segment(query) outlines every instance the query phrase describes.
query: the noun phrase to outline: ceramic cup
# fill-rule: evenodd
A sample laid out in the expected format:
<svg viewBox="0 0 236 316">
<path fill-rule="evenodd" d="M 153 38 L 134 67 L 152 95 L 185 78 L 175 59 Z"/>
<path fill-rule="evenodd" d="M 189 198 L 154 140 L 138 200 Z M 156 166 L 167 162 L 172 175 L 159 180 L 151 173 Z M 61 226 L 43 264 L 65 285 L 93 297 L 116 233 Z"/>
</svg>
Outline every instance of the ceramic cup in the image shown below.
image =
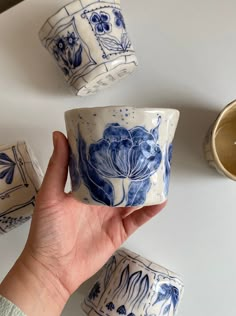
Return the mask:
<svg viewBox="0 0 236 316">
<path fill-rule="evenodd" d="M 121 107 L 112 107 L 75 109 L 65 113 L 66 125 L 71 152 L 70 161 L 70 171 L 73 195 L 82 202 L 95 205 L 107 205 L 111 207 L 153 205 L 166 201 L 168 194 L 172 153 L 172 144 L 179 117 L 179 111 L 170 109 Z"/>
<path fill-rule="evenodd" d="M 86 315 L 93 316 L 97 315 L 104 316 L 115 316 L 119 315 L 136 316 L 150 316 L 154 315 L 159 316 L 172 316 L 176 315 L 177 309 L 183 294 L 184 288 L 183 283 L 179 277 L 174 273 L 124 248 L 116 252 L 102 269 L 96 282 L 85 299 L 82 307 Z"/>
<path fill-rule="evenodd" d="M 210 129 L 206 137 L 204 145 L 205 152 L 206 158 L 210 166 L 214 167 L 219 173 L 235 181 L 236 181 L 236 101 L 233 101 L 221 112 L 216 121 Z"/>
<path fill-rule="evenodd" d="M 24 142 L 19 142 L 13 145 L 6 145 L 0 146 L 0 234 L 5 233 L 22 224 L 30 219 L 34 208 L 36 196 L 42 182 L 43 174 L 35 157 L 29 146 Z"/>
<path fill-rule="evenodd" d="M 39 34 L 40 40 L 56 61 L 63 72 L 66 80 L 78 96 L 86 96 L 94 93 L 109 86 L 133 72 L 137 66 L 137 58 L 126 29 L 126 25 L 120 7 L 120 0 L 106 0 L 102 1 L 96 0 L 82 0 L 78 1 L 74 1 L 64 7 L 58 12 L 47 20 Z"/>
</svg>

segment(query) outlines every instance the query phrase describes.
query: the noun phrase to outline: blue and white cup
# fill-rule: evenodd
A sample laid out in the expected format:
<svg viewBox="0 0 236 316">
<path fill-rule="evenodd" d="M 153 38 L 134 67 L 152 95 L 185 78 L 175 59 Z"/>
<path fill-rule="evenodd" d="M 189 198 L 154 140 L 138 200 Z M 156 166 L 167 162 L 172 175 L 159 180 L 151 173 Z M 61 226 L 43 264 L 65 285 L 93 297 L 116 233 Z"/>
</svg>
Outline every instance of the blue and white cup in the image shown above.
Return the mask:
<svg viewBox="0 0 236 316">
<path fill-rule="evenodd" d="M 37 160 L 30 147 L 24 142 L 18 142 L 11 145 L 4 145 L 0 146 L 0 234 L 3 234 L 19 226 L 27 221 L 31 218 L 34 208 L 37 194 L 41 185 L 43 178 L 43 174 Z"/>
<path fill-rule="evenodd" d="M 93 94 L 100 90 L 110 86 L 119 80 L 124 78 L 135 70 L 138 64 L 134 49 L 128 35 L 125 22 L 120 5 L 120 0 L 106 0 L 102 1 L 96 0 L 81 0 L 74 1 L 64 7 L 58 12 L 48 19 L 41 29 L 39 35 L 41 41 L 63 72 L 66 80 L 78 96 L 85 96 Z"/>
<path fill-rule="evenodd" d="M 116 252 L 102 269 L 95 283 L 89 292 L 82 305 L 85 314 L 91 316 L 115 316 L 119 315 L 136 316 L 175 316 L 177 312 L 184 290 L 183 282 L 179 276 L 167 269 L 147 259 L 124 248 Z"/>
<path fill-rule="evenodd" d="M 112 207 L 124 207 L 154 205 L 160 204 L 167 200 L 169 185 L 174 134 L 178 123 L 179 112 L 173 109 L 141 108 L 116 106 L 112 107 L 75 109 L 65 113 L 66 124 L 70 149 L 70 171 L 73 196 L 82 202 L 95 205 L 106 205 Z"/>
</svg>

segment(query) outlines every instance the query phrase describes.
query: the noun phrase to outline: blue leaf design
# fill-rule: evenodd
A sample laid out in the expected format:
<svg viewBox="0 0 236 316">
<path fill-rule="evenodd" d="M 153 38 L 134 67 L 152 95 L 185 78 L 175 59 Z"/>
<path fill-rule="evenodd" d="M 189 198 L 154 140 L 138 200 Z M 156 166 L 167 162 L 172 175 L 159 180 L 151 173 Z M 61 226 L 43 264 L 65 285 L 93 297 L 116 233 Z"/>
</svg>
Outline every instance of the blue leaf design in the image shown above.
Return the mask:
<svg viewBox="0 0 236 316">
<path fill-rule="evenodd" d="M 73 64 L 74 68 L 79 67 L 81 65 L 82 61 L 82 54 L 83 48 L 81 44 L 80 45 L 78 49 L 75 54 Z"/>
<path fill-rule="evenodd" d="M 0 165 L 7 165 L 5 164 L 9 165 L 9 163 L 14 163 L 12 164 L 16 163 L 12 160 L 11 160 L 9 156 L 4 153 L 0 153 Z"/>
<path fill-rule="evenodd" d="M 116 267 L 116 260 L 115 256 L 112 256 L 108 263 L 107 262 L 106 268 L 106 272 L 104 280 L 104 288 L 107 288 L 109 282 L 112 275 L 115 271 Z"/>
<path fill-rule="evenodd" d="M 157 142 L 159 138 L 159 128 L 162 120 L 161 116 L 158 117 L 157 125 L 153 130 L 152 128 L 151 133 L 153 136 L 155 141 Z"/>
<path fill-rule="evenodd" d="M 80 162 L 79 164 L 81 177 L 83 178 L 84 183 L 89 190 L 91 195 L 94 200 L 105 205 L 112 206 L 114 205 L 114 191 L 113 186 L 109 181 L 104 179 L 103 177 L 99 175 L 95 169 L 90 164 L 87 159 L 86 143 L 83 139 L 79 133 L 78 145 L 79 149 L 79 156 Z"/>
<path fill-rule="evenodd" d="M 111 37 L 100 37 L 100 40 L 103 46 L 107 49 L 113 51 L 123 51 L 122 45 L 121 42 L 119 42 L 115 37 L 109 36 Z"/>
<path fill-rule="evenodd" d="M 139 206 L 144 204 L 146 199 L 147 194 L 149 191 L 151 187 L 150 178 L 147 179 L 142 181 L 131 181 L 130 186 L 129 184 L 128 199 L 126 206 Z"/>
<path fill-rule="evenodd" d="M 169 313 L 171 306 L 171 304 L 168 305 L 164 308 L 163 315 L 167 315 L 165 314 Z"/>
<path fill-rule="evenodd" d="M 147 274 L 142 278 L 142 279 L 139 286 L 139 289 L 135 298 L 132 302 L 133 304 L 133 309 L 135 308 L 136 304 L 140 304 L 137 306 L 140 306 L 142 302 L 145 298 L 148 293 L 150 285 L 149 278 Z"/>
</svg>

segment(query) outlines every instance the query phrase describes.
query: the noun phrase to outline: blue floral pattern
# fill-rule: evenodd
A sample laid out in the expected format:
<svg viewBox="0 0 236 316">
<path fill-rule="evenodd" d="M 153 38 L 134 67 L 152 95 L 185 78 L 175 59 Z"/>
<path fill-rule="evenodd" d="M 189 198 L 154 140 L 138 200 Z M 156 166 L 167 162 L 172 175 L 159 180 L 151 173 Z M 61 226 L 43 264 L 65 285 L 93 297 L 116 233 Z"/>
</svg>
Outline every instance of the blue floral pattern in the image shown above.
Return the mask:
<svg viewBox="0 0 236 316">
<path fill-rule="evenodd" d="M 83 47 L 81 43 L 79 43 L 79 38 L 77 37 L 76 36 L 74 32 L 68 32 L 66 37 L 64 36 L 58 36 L 55 40 L 54 42 L 53 53 L 56 59 L 59 63 L 65 75 L 67 76 L 71 75 L 71 70 L 75 69 L 81 65 L 82 63 L 82 57 Z"/>
<path fill-rule="evenodd" d="M 90 19 L 92 24 L 94 24 L 95 28 L 97 34 L 103 34 L 111 32 L 112 28 L 112 26 L 110 22 L 110 15 L 105 12 L 101 11 L 100 13 L 94 12 L 91 17 Z"/>
<path fill-rule="evenodd" d="M 6 154 L 2 152 L 1 154 L 0 152 L 0 180 L 3 179 L 5 179 L 6 184 L 10 184 L 13 182 L 14 174 L 16 163 Z"/>
<path fill-rule="evenodd" d="M 114 9 L 113 12 L 115 16 L 115 23 L 118 28 L 121 28 L 126 29 L 126 24 L 125 26 L 124 18 L 120 10 Z"/>
<path fill-rule="evenodd" d="M 126 201 L 126 206 L 131 206 L 144 205 L 147 194 L 151 186 L 150 178 L 157 172 L 162 160 L 162 153 L 158 141 L 161 119 L 159 116 L 156 128 L 150 131 L 141 126 L 135 127 L 129 130 L 117 123 L 110 124 L 105 128 L 102 139 L 95 143 L 90 145 L 87 155 L 87 145 L 78 131 L 79 135 L 78 140 L 79 163 L 80 174 L 92 197 L 96 201 L 105 205 L 112 206 L 117 206 Z M 123 195 L 122 199 L 119 203 L 115 204 L 115 194 L 111 179 L 122 179 L 129 179 L 129 185 L 128 192 L 126 193 L 123 185 Z M 78 163 L 72 155 L 70 165 L 72 169 L 71 174 L 75 174 Z"/>
<path fill-rule="evenodd" d="M 165 159 L 165 169 L 164 178 L 165 190 L 165 194 L 167 197 L 169 190 L 170 175 L 171 171 L 171 164 L 173 153 L 173 146 L 171 143 L 169 146 L 168 144 L 166 148 Z"/>
</svg>

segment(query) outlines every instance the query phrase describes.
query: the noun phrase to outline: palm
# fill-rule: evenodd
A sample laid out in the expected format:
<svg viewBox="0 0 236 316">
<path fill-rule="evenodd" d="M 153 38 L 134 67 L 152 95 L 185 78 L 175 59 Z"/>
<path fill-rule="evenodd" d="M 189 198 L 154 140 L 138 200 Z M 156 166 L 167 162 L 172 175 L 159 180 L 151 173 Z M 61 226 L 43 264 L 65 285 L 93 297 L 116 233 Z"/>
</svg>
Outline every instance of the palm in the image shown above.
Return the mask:
<svg viewBox="0 0 236 316">
<path fill-rule="evenodd" d="M 61 155 L 51 160 L 45 179 L 39 194 L 27 246 L 34 258 L 42 264 L 60 279 L 61 283 L 65 286 L 70 293 L 74 292 L 79 285 L 94 274 L 108 259 L 117 248 L 139 227 L 159 212 L 165 205 L 146 207 L 138 210 L 134 208 L 112 208 L 104 206 L 88 206 L 77 201 L 69 194 L 64 194 L 64 188 L 67 175 L 68 161 L 68 151 L 66 139 L 61 137 L 65 144 L 61 143 L 60 150 Z M 62 160 L 54 163 L 56 158 Z"/>
</svg>

